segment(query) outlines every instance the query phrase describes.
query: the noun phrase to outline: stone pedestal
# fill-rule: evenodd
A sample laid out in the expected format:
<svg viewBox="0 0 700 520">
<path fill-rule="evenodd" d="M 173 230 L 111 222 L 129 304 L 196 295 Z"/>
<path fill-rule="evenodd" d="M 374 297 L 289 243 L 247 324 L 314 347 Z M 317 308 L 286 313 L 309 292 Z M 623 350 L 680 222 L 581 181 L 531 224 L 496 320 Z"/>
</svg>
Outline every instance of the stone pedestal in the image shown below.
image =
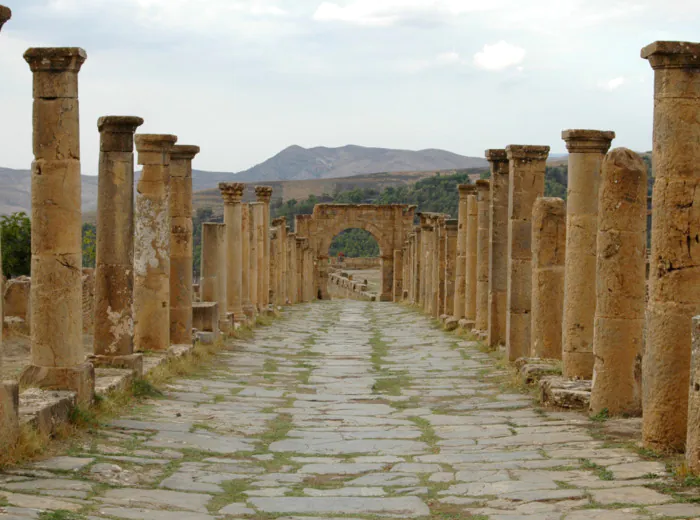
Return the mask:
<svg viewBox="0 0 700 520">
<path fill-rule="evenodd" d="M 544 182 L 546 162 L 549 151 L 549 146 L 510 145 L 506 149 L 509 165 L 509 212 L 508 245 L 508 275 L 506 329 L 506 351 L 509 362 L 525 356 L 530 352 L 531 340 L 532 256 L 531 246 L 532 232 L 532 210 L 536 199 L 544 194 Z"/>
<path fill-rule="evenodd" d="M 458 234 L 458 219 L 446 220 L 445 231 L 445 265 L 444 314 L 448 316 L 455 317 L 455 311 L 454 307 L 455 301 L 456 277 L 456 271 L 458 258 L 457 254 Z"/>
<path fill-rule="evenodd" d="M 241 183 L 220 183 L 219 188 L 224 201 L 224 221 L 226 228 L 226 238 L 225 243 L 227 262 L 227 273 L 226 277 L 227 289 L 227 310 L 234 315 L 235 322 L 240 323 L 246 321 L 243 310 L 242 289 L 243 284 L 242 275 L 243 266 L 242 243 L 242 206 L 241 201 L 245 185 Z"/>
<path fill-rule="evenodd" d="M 220 315 L 220 323 L 219 328 L 224 332 L 229 332 L 230 322 L 226 317 L 227 312 L 226 281 L 227 272 L 226 257 L 226 225 L 218 223 L 203 223 L 202 228 L 201 259 L 201 275 L 200 290 L 202 302 L 217 302 Z"/>
<path fill-rule="evenodd" d="M 600 171 L 603 158 L 615 136 L 614 132 L 591 130 L 565 130 L 562 134 L 569 152 L 567 203 L 567 252 L 565 272 L 565 289 L 563 335 L 563 373 L 565 377 L 588 379 L 592 377 L 594 360 L 593 353 L 593 328 L 596 300 L 595 282 L 596 264 L 596 241 L 598 210 L 598 194 Z"/>
<path fill-rule="evenodd" d="M 170 233 L 169 200 L 170 168 L 170 151 L 178 138 L 172 135 L 137 134 L 135 139 L 138 156 L 138 164 L 143 165 L 142 174 L 137 186 L 134 269 L 134 342 L 136 351 L 166 351 L 170 345 Z"/>
<path fill-rule="evenodd" d="M 505 149 L 487 149 L 485 155 L 490 164 L 491 175 L 489 245 L 488 306 L 487 344 L 492 348 L 505 343 L 506 319 L 506 309 L 508 269 L 508 225 L 509 163 Z"/>
<path fill-rule="evenodd" d="M 31 352 L 30 363 L 21 376 L 22 385 L 51 389 L 75 391 L 80 404 L 86 405 L 92 402 L 94 391 L 94 370 L 92 364 L 86 363 L 82 339 L 81 200 L 80 153 L 78 95 L 78 73 L 86 58 L 86 52 L 79 48 L 31 48 L 23 54 L 33 73 L 33 150 L 35 159 L 32 164 L 31 183 L 32 256 L 31 261 Z"/>
<path fill-rule="evenodd" d="M 477 244 L 476 273 L 477 277 L 476 286 L 476 300 L 475 329 L 481 331 L 486 331 L 488 327 L 488 319 L 489 307 L 488 303 L 489 256 L 490 232 L 490 183 L 486 180 L 479 180 L 476 182 L 477 190 Z"/>
<path fill-rule="evenodd" d="M 532 218 L 532 272 L 531 357 L 543 359 L 562 359 L 562 330 L 564 287 L 564 273 L 566 238 L 566 204 L 562 199 L 539 197 L 534 204 Z"/>
<path fill-rule="evenodd" d="M 262 261 L 261 282 L 259 292 L 260 303 L 262 307 L 266 309 L 270 303 L 271 271 L 271 253 L 270 230 L 270 202 L 273 191 L 271 187 L 263 186 L 256 186 L 255 190 L 257 201 L 263 204 L 263 217 L 262 230 L 263 252 Z"/>
<path fill-rule="evenodd" d="M 700 239 L 700 168 L 700 43 L 676 42 L 656 42 L 642 49 L 642 57 L 647 58 L 654 71 L 655 80 L 653 161 L 655 181 L 653 192 L 653 206 L 649 285 L 649 298 L 646 316 L 647 337 L 643 371 L 643 441 L 649 447 L 660 449 L 681 449 L 686 439 L 687 408 L 691 337 L 691 317 L 700 314 Z"/>
<path fill-rule="evenodd" d="M 201 149 L 197 146 L 185 145 L 176 145 L 171 149 L 170 160 L 170 190 L 169 201 L 171 225 L 170 244 L 170 338 L 171 344 L 188 344 L 192 342 L 192 273 L 193 269 L 192 216 L 192 161 Z"/>
<path fill-rule="evenodd" d="M 453 316 L 458 320 L 464 318 L 465 314 L 466 282 L 466 254 L 468 209 L 468 197 L 472 189 L 471 185 L 461 183 L 458 187 L 459 196 L 458 217 L 458 225 L 455 267 L 455 292 L 453 308 Z"/>
<path fill-rule="evenodd" d="M 609 152 L 603 161 L 600 185 L 597 244 L 596 303 L 593 350 L 595 359 L 590 409 L 594 415 L 606 409 L 610 415 L 636 415 L 641 413 L 641 368 L 643 345 L 646 283 L 645 277 L 646 241 L 647 168 L 641 157 L 626 148 L 618 148 Z"/>
<path fill-rule="evenodd" d="M 403 262 L 404 254 L 403 250 L 395 250 L 393 253 L 393 261 L 394 265 L 393 270 L 393 302 L 400 302 L 402 298 L 403 288 Z"/>
<path fill-rule="evenodd" d="M 134 353 L 133 335 L 134 331 L 133 317 L 134 263 L 134 132 L 143 122 L 143 118 L 124 116 L 109 116 L 98 119 L 98 129 L 100 133 L 100 152 L 98 180 L 97 238 L 96 249 L 95 290 L 94 365 L 133 369 L 139 377 L 142 370 L 142 356 Z"/>
<path fill-rule="evenodd" d="M 469 322 L 475 322 L 476 314 L 477 263 L 478 210 L 478 203 L 476 193 L 476 186 L 471 186 L 467 200 L 467 229 L 465 257 L 466 257 L 465 282 L 465 319 Z"/>
</svg>

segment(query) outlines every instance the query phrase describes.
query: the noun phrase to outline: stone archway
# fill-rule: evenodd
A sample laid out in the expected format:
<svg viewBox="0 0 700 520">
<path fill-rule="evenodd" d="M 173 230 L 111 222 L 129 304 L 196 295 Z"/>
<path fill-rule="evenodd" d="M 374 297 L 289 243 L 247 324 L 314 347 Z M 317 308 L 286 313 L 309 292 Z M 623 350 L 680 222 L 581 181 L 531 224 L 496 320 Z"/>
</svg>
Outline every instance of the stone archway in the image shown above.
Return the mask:
<svg viewBox="0 0 700 520">
<path fill-rule="evenodd" d="M 296 220 L 296 235 L 308 237 L 315 259 L 314 272 L 314 283 L 315 293 L 322 299 L 328 299 L 327 283 L 328 279 L 328 253 L 332 239 L 346 229 L 357 228 L 368 231 L 376 240 L 380 249 L 382 278 L 380 300 L 385 301 L 393 300 L 392 289 L 394 269 L 393 260 L 394 250 L 401 248 L 412 229 L 416 206 L 402 205 L 342 204 L 319 204 L 314 207 L 313 215 L 297 215 Z"/>
</svg>

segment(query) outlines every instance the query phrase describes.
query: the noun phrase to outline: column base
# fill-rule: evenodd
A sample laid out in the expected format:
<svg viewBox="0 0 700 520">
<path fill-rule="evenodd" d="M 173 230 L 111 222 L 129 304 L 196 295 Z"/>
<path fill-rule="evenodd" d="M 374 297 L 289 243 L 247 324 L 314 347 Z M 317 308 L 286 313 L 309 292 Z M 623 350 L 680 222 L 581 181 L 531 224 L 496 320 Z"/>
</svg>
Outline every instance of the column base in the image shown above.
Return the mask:
<svg viewBox="0 0 700 520">
<path fill-rule="evenodd" d="M 75 392 L 77 396 L 77 403 L 82 406 L 88 406 L 93 403 L 95 382 L 94 366 L 89 362 L 69 367 L 45 367 L 30 365 L 23 371 L 20 377 L 20 385 L 25 386 L 33 386 L 47 390 L 58 390 Z"/>
<path fill-rule="evenodd" d="M 135 378 L 141 378 L 143 375 L 143 354 L 132 354 L 130 355 L 119 355 L 115 356 L 101 355 L 93 355 L 88 357 L 88 360 L 92 363 L 95 368 L 116 368 L 132 370 Z"/>
<path fill-rule="evenodd" d="M 0 384 L 0 446 L 6 448 L 13 445 L 17 440 L 19 433 L 19 423 L 18 419 L 19 403 L 19 385 L 12 381 L 2 381 Z"/>
<path fill-rule="evenodd" d="M 475 322 L 474 320 L 469 320 L 465 318 L 463 318 L 458 321 L 458 325 L 462 330 L 466 330 L 470 331 L 474 328 Z"/>
<path fill-rule="evenodd" d="M 256 315 L 256 311 L 255 307 L 251 304 L 245 304 L 243 308 L 243 311 L 246 316 L 249 320 L 254 320 L 254 319 Z"/>
</svg>

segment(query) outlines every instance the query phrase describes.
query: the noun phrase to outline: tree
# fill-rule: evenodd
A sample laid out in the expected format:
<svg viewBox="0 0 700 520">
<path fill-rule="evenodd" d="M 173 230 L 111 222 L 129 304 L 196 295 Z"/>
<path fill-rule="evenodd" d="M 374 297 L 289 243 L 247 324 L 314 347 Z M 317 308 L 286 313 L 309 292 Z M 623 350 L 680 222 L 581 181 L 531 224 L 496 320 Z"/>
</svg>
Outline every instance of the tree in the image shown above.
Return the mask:
<svg viewBox="0 0 700 520">
<path fill-rule="evenodd" d="M 87 268 L 95 268 L 96 262 L 96 228 L 93 224 L 85 223 L 82 226 L 82 267 Z"/>
<path fill-rule="evenodd" d="M 2 243 L 2 262 L 3 274 L 7 277 L 15 277 L 25 275 L 30 275 L 31 267 L 31 221 L 25 212 L 19 212 L 9 215 L 3 215 L 0 220 L 0 231 Z"/>
</svg>

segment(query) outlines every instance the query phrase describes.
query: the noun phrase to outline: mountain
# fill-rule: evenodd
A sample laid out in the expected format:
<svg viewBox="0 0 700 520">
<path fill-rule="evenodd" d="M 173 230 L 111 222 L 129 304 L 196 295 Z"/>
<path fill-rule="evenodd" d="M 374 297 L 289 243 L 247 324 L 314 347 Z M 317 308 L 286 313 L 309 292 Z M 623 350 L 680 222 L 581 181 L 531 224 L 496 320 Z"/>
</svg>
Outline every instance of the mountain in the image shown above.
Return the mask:
<svg viewBox="0 0 700 520">
<path fill-rule="evenodd" d="M 462 169 L 487 166 L 485 159 L 463 156 L 442 150 L 430 149 L 415 151 L 365 147 L 350 145 L 338 148 L 318 147 L 308 149 L 295 145 L 287 148 L 264 162 L 237 174 L 236 179 L 245 182 L 258 182 L 278 180 L 299 180 L 350 177 L 358 175 L 382 172 L 427 171 Z"/>
</svg>

